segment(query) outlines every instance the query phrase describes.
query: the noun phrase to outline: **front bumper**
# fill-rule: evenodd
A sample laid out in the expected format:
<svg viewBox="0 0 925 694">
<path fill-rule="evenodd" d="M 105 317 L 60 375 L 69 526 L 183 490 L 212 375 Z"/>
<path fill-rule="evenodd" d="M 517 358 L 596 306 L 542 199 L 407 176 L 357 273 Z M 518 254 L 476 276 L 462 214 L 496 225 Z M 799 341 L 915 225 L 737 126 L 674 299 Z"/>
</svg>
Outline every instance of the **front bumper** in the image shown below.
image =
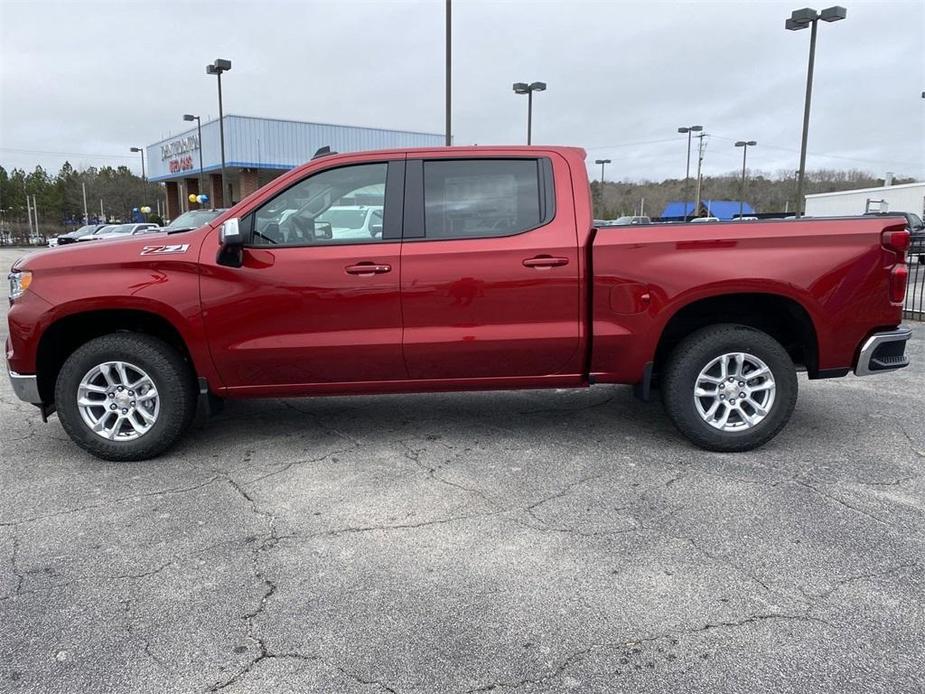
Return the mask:
<svg viewBox="0 0 925 694">
<path fill-rule="evenodd" d="M 13 390 L 16 395 L 20 400 L 37 405 L 42 405 L 42 400 L 39 394 L 37 379 L 37 375 L 23 375 L 9 369 L 8 371 Z"/>
<path fill-rule="evenodd" d="M 909 359 L 905 354 L 905 343 L 911 338 L 912 332 L 909 328 L 901 326 L 893 330 L 875 333 L 868 338 L 862 345 L 854 372 L 858 376 L 872 375 L 896 370 L 909 365 Z"/>
</svg>

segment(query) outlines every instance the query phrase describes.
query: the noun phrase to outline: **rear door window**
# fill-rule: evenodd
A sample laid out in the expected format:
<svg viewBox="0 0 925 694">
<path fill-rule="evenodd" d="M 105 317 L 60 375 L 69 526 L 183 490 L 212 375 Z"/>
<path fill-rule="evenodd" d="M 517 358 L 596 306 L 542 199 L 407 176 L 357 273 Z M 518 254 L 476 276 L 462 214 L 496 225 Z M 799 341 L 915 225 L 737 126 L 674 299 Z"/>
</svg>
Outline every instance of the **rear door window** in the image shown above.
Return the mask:
<svg viewBox="0 0 925 694">
<path fill-rule="evenodd" d="M 551 186 L 551 170 L 547 172 L 548 159 L 513 159 L 432 160 L 423 162 L 424 237 L 428 239 L 459 239 L 510 236 L 534 229 L 550 221 L 552 217 L 552 198 L 549 187 L 545 184 L 547 175 Z"/>
</svg>

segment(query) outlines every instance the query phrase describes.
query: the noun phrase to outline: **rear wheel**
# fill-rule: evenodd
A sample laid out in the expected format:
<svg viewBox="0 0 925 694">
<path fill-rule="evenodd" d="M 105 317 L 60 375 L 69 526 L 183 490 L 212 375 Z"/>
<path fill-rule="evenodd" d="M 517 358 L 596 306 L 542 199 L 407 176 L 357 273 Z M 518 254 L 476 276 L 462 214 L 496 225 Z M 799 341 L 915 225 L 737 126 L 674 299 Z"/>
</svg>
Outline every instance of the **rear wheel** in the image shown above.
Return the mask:
<svg viewBox="0 0 925 694">
<path fill-rule="evenodd" d="M 789 420 L 796 402 L 798 389 L 795 368 L 785 349 L 766 333 L 741 325 L 723 324 L 702 329 L 690 335 L 677 346 L 669 359 L 663 378 L 663 399 L 668 415 L 679 430 L 696 445 L 714 451 L 745 451 L 761 446 L 775 436 Z"/>
<path fill-rule="evenodd" d="M 153 336 L 130 333 L 113 333 L 93 340 L 81 346 L 64 362 L 56 383 L 55 401 L 61 423 L 68 435 L 82 448 L 100 458 L 119 461 L 140 460 L 154 457 L 173 445 L 191 423 L 195 410 L 195 390 L 192 372 L 177 351 Z"/>
</svg>

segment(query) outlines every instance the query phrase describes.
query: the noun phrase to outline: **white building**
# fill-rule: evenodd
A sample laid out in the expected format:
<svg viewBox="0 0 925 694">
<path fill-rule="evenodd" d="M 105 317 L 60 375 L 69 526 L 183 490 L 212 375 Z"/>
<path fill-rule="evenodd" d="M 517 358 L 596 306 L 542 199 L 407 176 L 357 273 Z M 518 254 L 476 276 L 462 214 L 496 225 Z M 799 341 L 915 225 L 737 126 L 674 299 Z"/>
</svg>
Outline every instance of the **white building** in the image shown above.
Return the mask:
<svg viewBox="0 0 925 694">
<path fill-rule="evenodd" d="M 805 196 L 805 212 L 807 216 L 835 216 L 858 215 L 868 212 L 911 212 L 921 217 L 925 216 L 925 182 L 912 183 L 808 195 Z"/>
</svg>

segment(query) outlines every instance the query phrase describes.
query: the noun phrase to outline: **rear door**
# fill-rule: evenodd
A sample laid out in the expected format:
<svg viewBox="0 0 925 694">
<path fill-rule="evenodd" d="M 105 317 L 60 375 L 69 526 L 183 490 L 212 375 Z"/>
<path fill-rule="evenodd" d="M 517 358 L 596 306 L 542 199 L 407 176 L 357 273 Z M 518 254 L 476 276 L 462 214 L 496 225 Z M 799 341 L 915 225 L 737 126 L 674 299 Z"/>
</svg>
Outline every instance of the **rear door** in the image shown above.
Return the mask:
<svg viewBox="0 0 925 694">
<path fill-rule="evenodd" d="M 533 377 L 580 372 L 579 337 L 579 262 L 574 210 L 567 161 L 552 153 L 547 156 L 428 158 L 407 161 L 401 289 L 404 325 L 403 348 L 409 376 L 414 379 L 448 379 Z"/>
</svg>

